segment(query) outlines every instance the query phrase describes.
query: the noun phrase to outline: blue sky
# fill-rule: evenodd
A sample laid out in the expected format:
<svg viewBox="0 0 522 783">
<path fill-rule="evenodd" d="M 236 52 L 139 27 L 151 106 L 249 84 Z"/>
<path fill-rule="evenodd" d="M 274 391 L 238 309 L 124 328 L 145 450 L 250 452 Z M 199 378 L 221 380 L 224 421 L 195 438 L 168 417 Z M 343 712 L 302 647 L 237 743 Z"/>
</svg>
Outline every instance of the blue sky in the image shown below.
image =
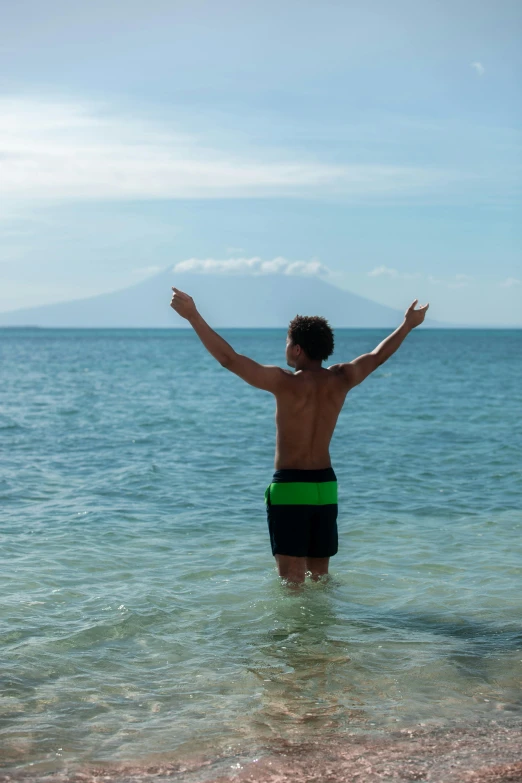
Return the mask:
<svg viewBox="0 0 522 783">
<path fill-rule="evenodd" d="M 321 274 L 339 286 L 402 310 L 414 298 L 429 302 L 432 317 L 457 323 L 522 325 L 521 133 L 522 7 L 518 0 L 482 1 L 284 2 L 176 2 L 20 0 L 3 6 L 0 53 L 0 311 L 69 299 L 124 287 L 168 265 L 251 273 L 251 258 L 286 260 L 273 266 L 277 274 Z"/>
</svg>

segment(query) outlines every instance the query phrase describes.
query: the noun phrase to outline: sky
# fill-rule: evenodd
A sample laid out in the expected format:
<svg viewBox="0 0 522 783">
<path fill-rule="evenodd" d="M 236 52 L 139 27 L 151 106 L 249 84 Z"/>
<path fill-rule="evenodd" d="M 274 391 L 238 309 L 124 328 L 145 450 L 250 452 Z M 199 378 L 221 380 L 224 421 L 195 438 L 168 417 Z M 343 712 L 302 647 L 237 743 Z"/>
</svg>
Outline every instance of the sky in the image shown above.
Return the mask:
<svg viewBox="0 0 522 783">
<path fill-rule="evenodd" d="M 267 0 L 244 2 L 205 0 L 45 0 L 0 0 L 0 311 L 84 297 L 129 286 L 171 265 L 181 286 L 183 268 L 206 274 L 270 274 L 318 275 L 342 288 L 403 310 L 415 299 L 429 304 L 434 319 L 469 325 L 522 326 L 522 46 L 522 4 L 517 0 L 430 0 Z"/>
</svg>

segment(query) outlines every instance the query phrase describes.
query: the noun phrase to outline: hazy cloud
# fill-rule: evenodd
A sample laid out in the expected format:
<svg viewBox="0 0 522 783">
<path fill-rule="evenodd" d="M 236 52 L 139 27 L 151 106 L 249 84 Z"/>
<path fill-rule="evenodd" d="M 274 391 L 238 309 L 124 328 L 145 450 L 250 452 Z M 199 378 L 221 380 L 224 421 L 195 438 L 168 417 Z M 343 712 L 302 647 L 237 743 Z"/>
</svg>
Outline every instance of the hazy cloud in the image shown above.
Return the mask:
<svg viewBox="0 0 522 783">
<path fill-rule="evenodd" d="M 466 287 L 474 280 L 471 276 L 464 274 L 456 274 L 454 279 L 446 282 L 447 288 L 459 288 Z"/>
<path fill-rule="evenodd" d="M 377 277 L 386 276 L 391 278 L 404 279 L 415 279 L 420 277 L 420 273 L 402 273 L 397 270 L 389 267 L 382 265 L 377 267 L 367 274 L 372 277 Z"/>
<path fill-rule="evenodd" d="M 510 277 L 508 277 L 508 278 L 498 284 L 502 287 L 510 287 L 518 285 L 520 285 L 522 281 L 516 278 Z"/>
<path fill-rule="evenodd" d="M 325 265 L 316 259 L 309 261 L 291 261 L 283 257 L 277 257 L 271 260 L 262 260 L 259 256 L 249 258 L 232 258 L 223 260 L 213 259 L 201 259 L 191 258 L 178 263 L 174 266 L 172 271 L 176 273 L 184 272 L 234 274 L 264 275 L 269 274 L 277 274 L 315 276 L 327 276 L 331 274 L 331 270 Z"/>
<path fill-rule="evenodd" d="M 450 279 L 446 279 L 438 278 L 432 274 L 425 277 L 419 273 L 403 273 L 396 269 L 382 265 L 367 273 L 371 277 L 386 277 L 401 280 L 411 280 L 415 279 L 419 280 L 423 279 L 432 284 L 440 284 L 450 288 L 458 288 L 468 286 L 473 279 L 471 276 L 459 273 Z"/>
<path fill-rule="evenodd" d="M 391 268 L 382 265 L 377 267 L 368 273 L 369 276 L 374 277 L 384 276 L 395 277 L 399 276 L 398 270 Z"/>
<path fill-rule="evenodd" d="M 147 266 L 145 267 L 137 268 L 132 270 L 132 275 L 137 279 L 145 279 L 150 276 L 154 275 L 161 271 L 165 267 L 157 266 Z"/>
<path fill-rule="evenodd" d="M 235 148 L 220 150 L 205 146 L 201 136 L 195 137 L 137 117 L 109 114 L 103 107 L 79 102 L 55 102 L 27 98 L 21 99 L 1 98 L 0 106 L 0 195 L 13 200 L 132 199 L 208 198 L 304 195 L 333 192 L 356 197 L 373 197 L 431 190 L 456 179 L 456 175 L 440 168 L 384 165 L 336 165 L 307 160 L 296 160 L 294 153 L 289 152 L 287 160 L 281 159 L 282 152 L 269 152 L 266 148 L 243 154 Z"/>
<path fill-rule="evenodd" d="M 479 62 L 477 61 L 471 63 L 471 67 L 475 70 L 478 75 L 481 76 L 485 73 L 485 69 L 483 65 Z"/>
<path fill-rule="evenodd" d="M 471 276 L 464 274 L 457 274 L 453 277 L 448 279 L 438 278 L 432 275 L 428 275 L 427 279 L 429 283 L 442 285 L 448 288 L 459 288 L 466 287 L 474 280 Z"/>
</svg>

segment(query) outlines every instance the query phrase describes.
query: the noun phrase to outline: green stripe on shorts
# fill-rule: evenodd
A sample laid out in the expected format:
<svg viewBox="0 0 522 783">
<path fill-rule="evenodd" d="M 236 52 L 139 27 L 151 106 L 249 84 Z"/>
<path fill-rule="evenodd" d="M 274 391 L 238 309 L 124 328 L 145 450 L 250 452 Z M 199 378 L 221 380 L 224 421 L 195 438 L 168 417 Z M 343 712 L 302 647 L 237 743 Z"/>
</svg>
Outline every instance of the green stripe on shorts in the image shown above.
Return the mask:
<svg viewBox="0 0 522 783">
<path fill-rule="evenodd" d="M 265 494 L 265 503 L 268 499 L 268 491 L 271 505 L 318 505 L 335 504 L 338 502 L 337 495 L 337 481 L 329 481 L 325 482 L 285 482 L 271 483 Z"/>
</svg>

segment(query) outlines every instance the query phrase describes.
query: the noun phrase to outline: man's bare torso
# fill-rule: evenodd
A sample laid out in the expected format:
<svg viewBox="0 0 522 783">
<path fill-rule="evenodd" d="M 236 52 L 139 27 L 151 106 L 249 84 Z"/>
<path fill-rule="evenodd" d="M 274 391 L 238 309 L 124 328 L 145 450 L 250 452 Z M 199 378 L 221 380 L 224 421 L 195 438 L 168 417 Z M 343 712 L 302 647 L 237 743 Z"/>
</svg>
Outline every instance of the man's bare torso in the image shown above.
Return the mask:
<svg viewBox="0 0 522 783">
<path fill-rule="evenodd" d="M 322 368 L 315 370 L 300 370 L 294 373 L 283 369 L 288 379 L 276 396 L 276 425 L 277 429 L 275 463 L 275 469 L 322 469 L 331 466 L 329 447 L 339 414 L 343 406 L 349 387 L 342 373 L 335 364 L 330 369 Z"/>
</svg>

